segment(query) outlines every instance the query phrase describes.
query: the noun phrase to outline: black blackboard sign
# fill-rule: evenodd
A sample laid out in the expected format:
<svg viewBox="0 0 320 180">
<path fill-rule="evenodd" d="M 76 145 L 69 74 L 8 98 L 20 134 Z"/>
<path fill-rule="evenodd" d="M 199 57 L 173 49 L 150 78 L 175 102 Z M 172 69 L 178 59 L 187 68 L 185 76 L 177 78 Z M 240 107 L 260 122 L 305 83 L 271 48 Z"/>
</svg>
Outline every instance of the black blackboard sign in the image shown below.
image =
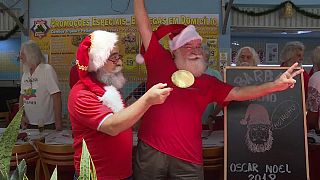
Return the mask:
<svg viewBox="0 0 320 180">
<path fill-rule="evenodd" d="M 273 93 L 263 97 L 253 100 L 241 102 L 232 102 L 226 107 L 225 120 L 226 125 L 225 150 L 225 179 L 230 180 L 309 180 L 308 172 L 307 145 L 306 133 L 304 93 L 302 75 L 294 77 L 297 82 L 294 87 L 285 91 Z M 286 70 L 285 68 L 275 67 L 227 67 L 225 71 L 225 81 L 230 84 L 237 86 L 254 85 L 260 84 L 264 82 L 269 82 L 274 80 Z"/>
</svg>

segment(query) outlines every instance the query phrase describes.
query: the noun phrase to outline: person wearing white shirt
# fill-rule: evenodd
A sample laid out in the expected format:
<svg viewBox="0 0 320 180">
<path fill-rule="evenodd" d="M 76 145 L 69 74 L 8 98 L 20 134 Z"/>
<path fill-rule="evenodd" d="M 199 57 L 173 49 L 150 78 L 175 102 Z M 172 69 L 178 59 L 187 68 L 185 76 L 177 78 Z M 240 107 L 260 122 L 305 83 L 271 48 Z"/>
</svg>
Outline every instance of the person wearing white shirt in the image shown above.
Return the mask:
<svg viewBox="0 0 320 180">
<path fill-rule="evenodd" d="M 61 96 L 61 92 L 58 85 L 58 80 L 57 75 L 55 71 L 51 65 L 45 63 L 45 58 L 36 42 L 31 40 L 22 44 L 20 52 L 20 60 L 23 66 L 23 73 L 21 81 L 21 85 L 20 98 L 19 100 L 20 108 L 23 104 L 24 108 L 24 115 L 21 122 L 21 126 L 23 129 L 28 128 L 37 128 L 41 126 L 50 129 L 62 130 L 62 126 L 61 113 L 62 109 Z"/>
</svg>

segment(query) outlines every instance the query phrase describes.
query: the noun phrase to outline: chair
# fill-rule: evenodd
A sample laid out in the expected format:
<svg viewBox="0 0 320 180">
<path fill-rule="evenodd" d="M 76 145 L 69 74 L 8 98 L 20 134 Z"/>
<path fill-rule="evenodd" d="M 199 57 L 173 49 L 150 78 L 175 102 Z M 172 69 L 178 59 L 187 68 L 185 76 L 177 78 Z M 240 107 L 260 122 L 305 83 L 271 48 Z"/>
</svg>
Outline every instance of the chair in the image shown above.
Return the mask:
<svg viewBox="0 0 320 180">
<path fill-rule="evenodd" d="M 10 122 L 18 111 L 19 109 L 19 99 L 17 98 L 13 98 L 15 99 L 7 99 L 6 101 L 6 105 L 9 112 L 9 119 L 8 119 Z"/>
<path fill-rule="evenodd" d="M 57 165 L 58 175 L 58 179 L 70 179 L 74 174 L 74 161 L 73 163 L 74 150 L 71 144 L 70 145 L 66 145 L 46 144 L 42 142 L 38 141 L 37 140 L 36 144 L 40 157 L 40 159 L 45 178 L 45 180 L 49 180 L 51 176 L 48 169 L 53 170 Z M 63 177 L 63 173 L 61 172 L 69 172 L 69 178 Z"/>
<path fill-rule="evenodd" d="M 27 173 L 26 171 L 27 176 L 30 180 L 39 177 L 39 155 L 38 153 L 35 149 L 30 143 L 25 143 L 27 144 L 18 144 L 14 145 L 10 162 L 10 169 L 12 170 L 16 169 L 18 163 L 19 163 L 24 159 L 25 159 L 27 166 Z"/>
<path fill-rule="evenodd" d="M 13 98 L 15 99 L 7 99 L 6 101 L 6 105 L 8 109 L 9 112 L 11 112 L 11 108 L 13 104 L 19 103 L 19 99 L 17 98 Z"/>
<path fill-rule="evenodd" d="M 224 148 L 222 147 L 209 147 L 203 149 L 203 157 L 204 165 L 203 163 L 204 175 L 205 179 L 217 179 L 221 180 L 223 179 L 224 153 Z M 219 176 L 218 177 L 218 178 L 215 177 Z"/>
<path fill-rule="evenodd" d="M 9 112 L 0 112 L 0 127 L 3 128 L 7 127 L 7 126 L 9 119 Z"/>
</svg>

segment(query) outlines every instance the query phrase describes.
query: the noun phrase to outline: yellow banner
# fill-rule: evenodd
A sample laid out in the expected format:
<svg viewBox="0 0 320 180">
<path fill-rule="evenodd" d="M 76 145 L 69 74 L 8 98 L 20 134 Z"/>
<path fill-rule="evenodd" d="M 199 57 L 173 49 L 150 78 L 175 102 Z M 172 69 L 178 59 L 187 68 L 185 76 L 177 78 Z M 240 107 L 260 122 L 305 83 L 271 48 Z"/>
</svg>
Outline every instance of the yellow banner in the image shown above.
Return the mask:
<svg viewBox="0 0 320 180">
<path fill-rule="evenodd" d="M 37 42 L 42 50 L 48 57 L 48 62 L 54 67 L 58 74 L 59 80 L 66 81 L 69 79 L 69 71 L 76 56 L 77 47 L 83 38 L 94 30 L 105 30 L 118 33 L 120 40 L 120 49 L 124 56 L 124 72 L 128 81 L 139 82 L 146 80 L 146 71 L 144 65 L 138 65 L 135 61 L 136 56 L 139 52 L 140 46 L 140 38 L 135 26 L 135 18 L 131 15 L 117 15 L 115 16 L 96 16 L 90 17 L 86 16 L 76 17 L 40 18 L 31 19 L 30 33 L 30 37 Z M 161 24 L 193 24 L 204 40 L 203 42 L 208 44 L 211 53 L 210 60 L 210 66 L 213 68 L 218 69 L 218 19 L 218 15 L 214 14 L 201 14 L 179 15 L 175 14 L 167 15 L 160 15 L 154 14 L 149 16 L 153 27 L 155 28 Z M 161 41 L 165 47 L 168 47 L 166 39 Z"/>
</svg>

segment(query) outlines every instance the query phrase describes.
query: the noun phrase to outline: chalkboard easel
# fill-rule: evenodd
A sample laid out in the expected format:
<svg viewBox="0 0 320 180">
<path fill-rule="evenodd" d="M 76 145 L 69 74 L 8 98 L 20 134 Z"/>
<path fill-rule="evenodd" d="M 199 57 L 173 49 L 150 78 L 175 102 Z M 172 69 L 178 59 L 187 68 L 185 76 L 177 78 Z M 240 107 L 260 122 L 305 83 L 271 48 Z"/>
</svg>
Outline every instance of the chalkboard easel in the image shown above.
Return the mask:
<svg viewBox="0 0 320 180">
<path fill-rule="evenodd" d="M 309 180 L 308 165 L 306 129 L 305 108 L 305 103 L 303 83 L 303 79 L 302 74 L 295 77 L 296 83 L 294 87 L 281 92 L 272 93 L 266 96 L 252 100 L 240 102 L 231 102 L 225 109 L 225 164 L 224 170 L 225 180 L 288 180 L 292 179 L 301 180 Z M 232 85 L 237 86 L 257 85 L 266 82 L 274 81 L 277 77 L 287 70 L 287 68 L 277 67 L 227 67 L 225 70 L 225 82 Z"/>
</svg>

